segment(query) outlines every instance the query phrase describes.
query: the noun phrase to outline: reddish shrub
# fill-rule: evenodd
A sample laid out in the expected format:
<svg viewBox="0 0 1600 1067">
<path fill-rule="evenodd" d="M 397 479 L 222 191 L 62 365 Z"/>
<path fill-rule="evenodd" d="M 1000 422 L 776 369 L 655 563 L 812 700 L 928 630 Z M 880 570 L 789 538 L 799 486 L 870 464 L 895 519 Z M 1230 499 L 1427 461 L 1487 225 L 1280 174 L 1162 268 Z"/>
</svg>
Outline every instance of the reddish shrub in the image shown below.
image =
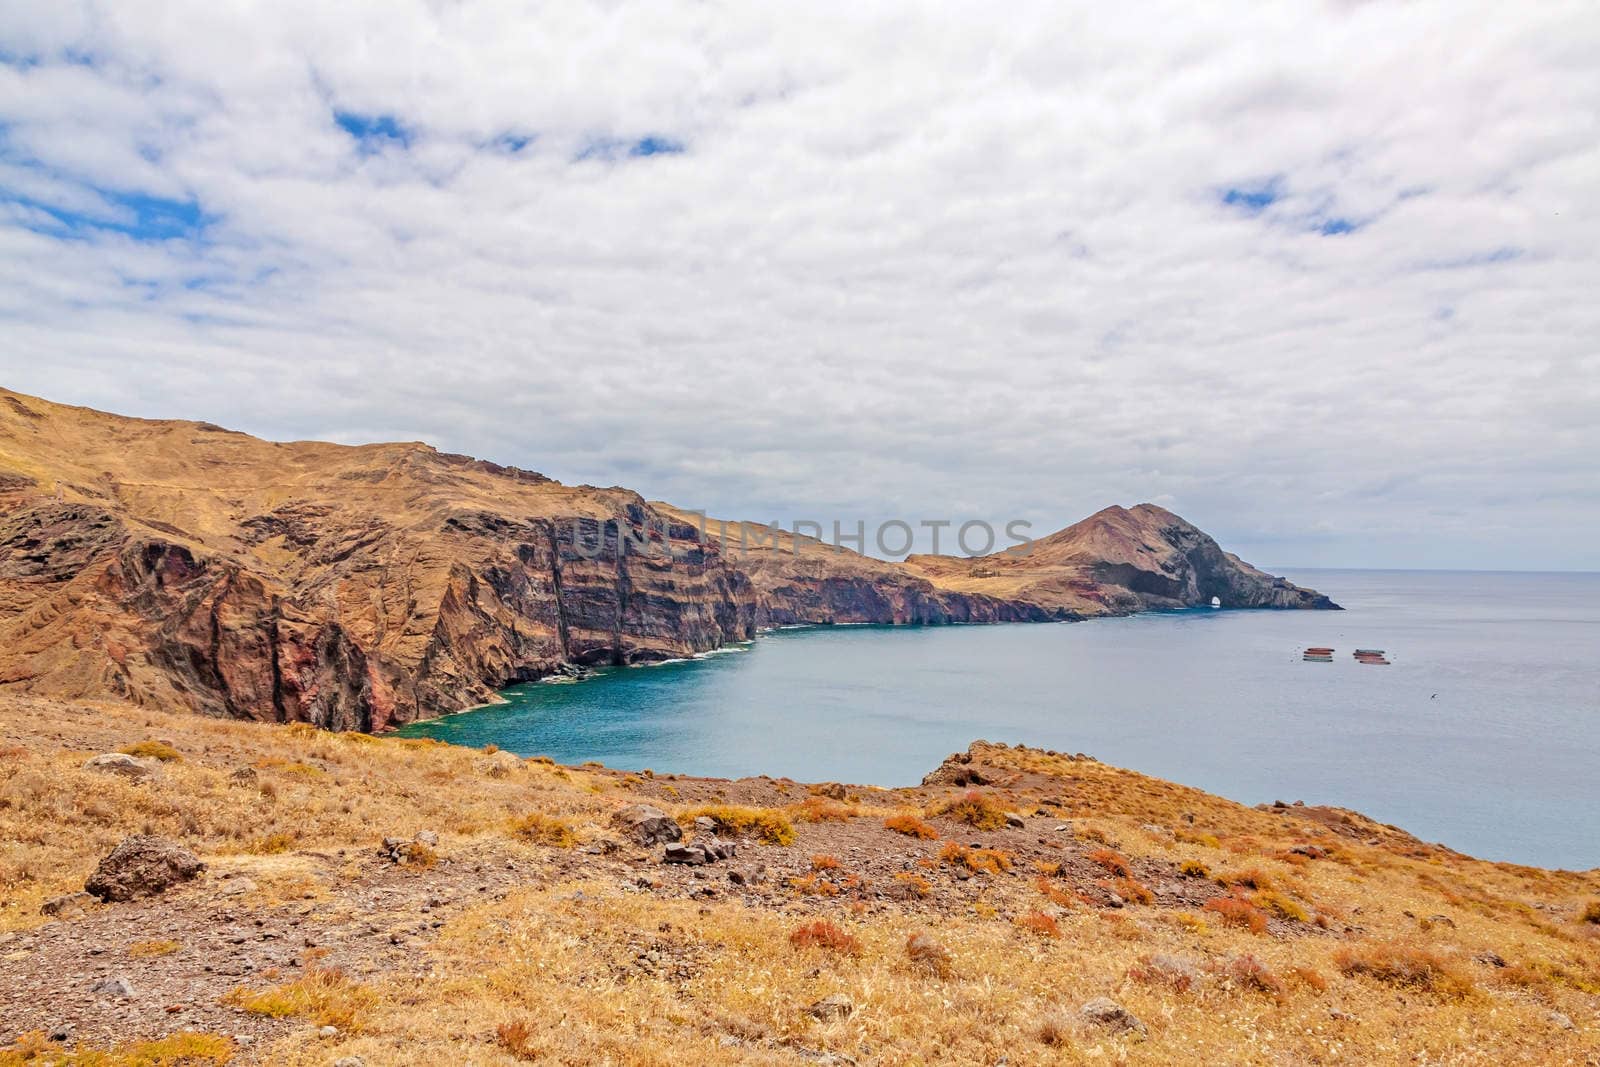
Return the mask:
<svg viewBox="0 0 1600 1067">
<path fill-rule="evenodd" d="M 1127 859 L 1111 849 L 1100 849 L 1088 854 L 1087 858 L 1111 873 L 1123 877 L 1127 877 L 1132 873 Z"/>
<path fill-rule="evenodd" d="M 1206 903 L 1203 909 L 1217 914 L 1223 921 L 1230 924 L 1248 928 L 1252 933 L 1261 934 L 1266 932 L 1268 924 L 1268 917 L 1266 913 L 1247 901 L 1232 896 L 1216 898 Z"/>
<path fill-rule="evenodd" d="M 1264 993 L 1276 999 L 1282 998 L 1287 988 L 1285 982 L 1252 955 L 1246 954 L 1231 959 L 1221 966 L 1221 973 L 1238 988 Z"/>
<path fill-rule="evenodd" d="M 859 956 L 862 950 L 861 943 L 856 938 L 832 923 L 824 920 L 819 920 L 799 927 L 790 934 L 791 944 L 797 948 L 807 948 L 814 947 L 852 956 Z"/>
<path fill-rule="evenodd" d="M 919 839 L 931 840 L 938 838 L 938 832 L 933 826 L 913 814 L 903 813 L 887 817 L 884 821 L 884 827 L 896 832 Z"/>
<path fill-rule="evenodd" d="M 1041 912 L 1030 912 L 1016 919 L 1016 925 L 1024 929 L 1041 936 L 1051 938 L 1060 938 L 1059 926 L 1054 918 Z"/>
</svg>

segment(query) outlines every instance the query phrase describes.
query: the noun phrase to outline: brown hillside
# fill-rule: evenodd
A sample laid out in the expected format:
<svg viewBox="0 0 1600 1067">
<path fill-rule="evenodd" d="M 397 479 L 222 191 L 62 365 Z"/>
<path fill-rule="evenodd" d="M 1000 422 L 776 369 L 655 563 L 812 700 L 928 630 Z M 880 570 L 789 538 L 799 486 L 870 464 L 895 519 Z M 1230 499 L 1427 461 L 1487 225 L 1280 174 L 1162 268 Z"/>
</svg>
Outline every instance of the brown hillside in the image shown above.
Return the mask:
<svg viewBox="0 0 1600 1067">
<path fill-rule="evenodd" d="M 1202 603 L 1217 594 L 1227 606 L 1331 607 L 1327 599 L 1247 567 L 1185 521 L 1152 506 L 1109 510 L 1042 541 L 1027 560 L 920 558 L 899 566 L 789 534 L 765 548 L 702 542 L 692 516 L 624 489 L 563 485 L 541 475 L 407 443 L 359 446 L 269 442 L 202 423 L 127 418 L 0 391 L 0 690 L 68 697 L 107 697 L 210 714 L 371 731 L 484 702 L 500 687 L 574 665 L 642 662 L 699 653 L 780 624 L 858 622 L 910 624 L 1060 619 Z"/>
</svg>

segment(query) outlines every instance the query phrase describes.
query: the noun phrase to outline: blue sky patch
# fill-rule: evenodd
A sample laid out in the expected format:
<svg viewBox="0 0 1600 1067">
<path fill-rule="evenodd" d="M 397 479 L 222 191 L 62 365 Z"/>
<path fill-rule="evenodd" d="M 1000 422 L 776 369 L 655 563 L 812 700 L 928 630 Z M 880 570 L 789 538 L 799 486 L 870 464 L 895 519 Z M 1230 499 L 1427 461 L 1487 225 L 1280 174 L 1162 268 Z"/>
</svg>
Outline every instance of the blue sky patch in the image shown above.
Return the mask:
<svg viewBox="0 0 1600 1067">
<path fill-rule="evenodd" d="M 98 233 L 119 233 L 141 241 L 155 241 L 175 239 L 201 239 L 212 218 L 205 214 L 197 200 L 164 198 L 141 193 L 127 193 L 93 189 L 111 208 L 105 214 L 80 212 L 0 191 L 0 201 L 16 204 L 48 217 L 52 222 L 36 221 L 22 225 L 35 232 L 57 237 L 85 237 Z"/>
<path fill-rule="evenodd" d="M 1359 228 L 1359 224 L 1348 219 L 1340 217 L 1330 217 L 1321 221 L 1316 227 L 1317 232 L 1325 236 L 1335 236 L 1354 232 Z"/>
<path fill-rule="evenodd" d="M 390 147 L 408 148 L 412 140 L 412 135 L 395 116 L 386 114 L 365 114 L 334 110 L 335 123 L 355 141 L 362 155 L 376 154 Z"/>
<path fill-rule="evenodd" d="M 1264 181 L 1227 187 L 1219 192 L 1219 199 L 1224 205 L 1241 211 L 1250 216 L 1258 215 L 1284 196 L 1280 177 L 1274 177 Z"/>
<path fill-rule="evenodd" d="M 658 135 L 648 135 L 637 140 L 629 141 L 607 138 L 598 138 L 588 141 L 574 158 L 575 162 L 596 159 L 609 162 L 622 158 L 639 158 L 667 154 L 681 154 L 687 150 L 684 142 Z"/>
<path fill-rule="evenodd" d="M 517 154 L 533 143 L 536 138 L 530 135 L 523 135 L 508 132 L 494 138 L 489 142 L 488 147 L 509 154 Z"/>
</svg>

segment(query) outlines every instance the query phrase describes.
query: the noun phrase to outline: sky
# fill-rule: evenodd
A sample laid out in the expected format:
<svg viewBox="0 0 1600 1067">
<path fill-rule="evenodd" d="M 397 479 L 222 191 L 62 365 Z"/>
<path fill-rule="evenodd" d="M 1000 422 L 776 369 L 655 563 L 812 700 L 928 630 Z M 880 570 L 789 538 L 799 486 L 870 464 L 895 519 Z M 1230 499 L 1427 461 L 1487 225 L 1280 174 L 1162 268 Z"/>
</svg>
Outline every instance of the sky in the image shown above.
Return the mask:
<svg viewBox="0 0 1600 1067">
<path fill-rule="evenodd" d="M 134 416 L 198 418 L 274 439 L 420 440 L 579 483 L 619 485 L 713 515 L 763 521 L 1026 521 L 1040 535 L 1107 505 L 1156 501 L 1261 565 L 1600 570 L 1600 9 L 1587 2 L 1094 5 L 591 3 L 89 3 L 0 0 L 0 385 Z"/>
</svg>

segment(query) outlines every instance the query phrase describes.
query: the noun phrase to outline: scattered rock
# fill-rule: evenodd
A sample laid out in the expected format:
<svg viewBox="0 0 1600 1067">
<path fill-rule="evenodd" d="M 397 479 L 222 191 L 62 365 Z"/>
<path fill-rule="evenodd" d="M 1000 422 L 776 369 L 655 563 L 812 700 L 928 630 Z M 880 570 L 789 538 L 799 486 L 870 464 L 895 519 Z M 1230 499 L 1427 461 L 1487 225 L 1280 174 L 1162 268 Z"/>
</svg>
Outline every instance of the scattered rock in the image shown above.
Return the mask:
<svg viewBox="0 0 1600 1067">
<path fill-rule="evenodd" d="M 335 1026 L 329 1025 L 325 1025 L 319 1029 L 318 1033 L 321 1038 L 330 1039 L 337 1037 L 339 1032 Z"/>
<path fill-rule="evenodd" d="M 252 787 L 258 783 L 259 776 L 256 770 L 250 767 L 242 767 L 234 770 L 229 777 L 229 785 L 243 787 Z"/>
<path fill-rule="evenodd" d="M 255 891 L 258 887 L 254 881 L 246 877 L 237 877 L 229 880 L 221 890 L 221 894 L 225 896 L 236 896 Z"/>
<path fill-rule="evenodd" d="M 1293 854 L 1302 856 L 1313 859 L 1320 859 L 1326 857 L 1327 853 L 1324 849 L 1314 845 L 1305 844 L 1292 847 L 1289 851 Z"/>
<path fill-rule="evenodd" d="M 439 843 L 439 836 L 435 831 L 429 830 L 424 830 L 417 833 L 414 838 L 416 842 L 429 847 L 437 847 Z"/>
<path fill-rule="evenodd" d="M 365 1067 L 364 1061 L 359 1056 L 347 1056 L 339 1059 L 334 1062 L 333 1067 Z"/>
<path fill-rule="evenodd" d="M 717 824 L 715 820 L 708 816 L 702 816 L 695 817 L 693 824 L 696 833 L 713 834 L 717 831 Z"/>
<path fill-rule="evenodd" d="M 40 906 L 41 914 L 64 918 L 83 914 L 89 906 L 97 902 L 96 898 L 88 892 L 79 891 L 50 899 Z"/>
<path fill-rule="evenodd" d="M 807 1015 L 822 1021 L 838 1021 L 849 1017 L 854 1011 L 853 1001 L 843 994 L 833 994 L 813 1003 L 805 1009 Z"/>
<path fill-rule="evenodd" d="M 667 863 L 701 865 L 732 858 L 736 855 L 737 847 L 733 843 L 720 841 L 715 836 L 697 840 L 691 844 L 677 843 L 670 844 L 665 847 L 662 862 Z"/>
<path fill-rule="evenodd" d="M 1147 1028 L 1139 1018 L 1112 1000 L 1103 997 L 1092 999 L 1080 1007 L 1079 1013 L 1085 1020 L 1115 1033 L 1124 1033 L 1135 1032 L 1142 1035 L 1147 1034 Z"/>
<path fill-rule="evenodd" d="M 670 864 L 680 864 L 701 865 L 708 862 L 704 851 L 698 847 L 677 843 L 666 845 L 662 862 Z"/>
<path fill-rule="evenodd" d="M 728 879 L 733 885 L 743 886 L 747 884 L 746 876 L 740 870 L 730 870 L 728 873 Z"/>
<path fill-rule="evenodd" d="M 134 995 L 134 991 L 130 982 L 125 978 L 119 976 L 100 979 L 90 986 L 90 991 L 99 994 L 126 999 L 131 999 Z"/>
<path fill-rule="evenodd" d="M 1014 813 L 1008 813 L 1005 818 L 1006 825 L 1011 828 L 1018 829 L 1024 829 L 1026 824 L 1022 817 Z"/>
<path fill-rule="evenodd" d="M 157 761 L 136 758 L 122 753 L 107 753 L 92 757 L 83 764 L 84 769 L 100 773 L 121 775 L 135 780 L 151 779 L 159 774 L 159 765 Z"/>
<path fill-rule="evenodd" d="M 1485 951 L 1479 953 L 1473 957 L 1476 962 L 1486 965 L 1498 968 L 1503 968 L 1507 966 L 1506 961 L 1498 954 L 1492 951 Z"/>
<path fill-rule="evenodd" d="M 136 835 L 124 839 L 100 863 L 85 885 L 87 892 L 105 901 L 123 901 L 160 894 L 173 885 L 195 878 L 205 870 L 205 864 L 189 850 L 168 839 L 146 835 Z"/>
<path fill-rule="evenodd" d="M 1442 914 L 1430 915 L 1425 921 L 1428 925 L 1441 925 L 1453 929 L 1456 925 L 1451 918 Z"/>
<path fill-rule="evenodd" d="M 1566 1015 L 1557 1011 L 1549 1011 L 1546 1016 L 1546 1020 L 1551 1024 L 1559 1029 L 1566 1030 L 1575 1030 L 1576 1027 L 1573 1021 Z"/>
<path fill-rule="evenodd" d="M 838 801 L 844 801 L 848 794 L 845 786 L 837 782 L 829 782 L 813 786 L 811 790 L 812 794 L 821 796 Z"/>
<path fill-rule="evenodd" d="M 663 811 L 650 805 L 636 804 L 620 809 L 612 818 L 613 824 L 638 845 L 647 846 L 659 843 L 676 842 L 682 840 L 682 832 L 677 823 Z"/>
<path fill-rule="evenodd" d="M 75 1025 L 71 1023 L 64 1023 L 56 1026 L 51 1029 L 48 1035 L 49 1041 L 63 1043 L 70 1040 L 75 1029 Z"/>
</svg>

